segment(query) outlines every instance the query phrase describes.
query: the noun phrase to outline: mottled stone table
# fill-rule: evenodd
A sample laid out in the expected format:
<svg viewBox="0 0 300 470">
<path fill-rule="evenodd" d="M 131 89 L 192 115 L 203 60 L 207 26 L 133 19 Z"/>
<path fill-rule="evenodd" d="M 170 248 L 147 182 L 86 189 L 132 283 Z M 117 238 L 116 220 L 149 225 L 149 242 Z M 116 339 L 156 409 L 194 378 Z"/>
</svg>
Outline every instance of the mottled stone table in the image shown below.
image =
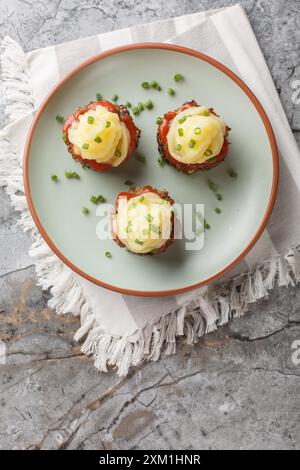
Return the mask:
<svg viewBox="0 0 300 470">
<path fill-rule="evenodd" d="M 47 306 L 47 295 L 36 286 L 33 265 L 26 253 L 30 242 L 16 225 L 17 217 L 11 208 L 7 197 L 2 191 L 0 205 L 0 337 L 8 345 L 7 365 L 0 365 L 0 448 L 58 449 L 139 449 L 300 448 L 299 396 L 300 366 L 293 365 L 291 358 L 293 341 L 300 338 L 300 288 L 276 288 L 270 298 L 253 307 L 251 315 L 235 320 L 219 331 L 205 337 L 192 349 L 181 344 L 176 355 L 137 368 L 125 379 L 118 379 L 114 373 L 100 374 L 94 369 L 93 360 L 84 356 L 72 338 L 78 326 L 78 320 L 70 316 L 58 317 Z M 0 36 L 11 35 L 27 50 L 151 20 L 232 4 L 228 1 L 167 0 L 168 9 L 161 0 L 51 0 L 0 0 Z M 290 122 L 299 141 L 299 115 L 292 101 L 292 80 L 300 79 L 299 52 L 299 3 L 295 0 L 241 1 L 246 9 L 269 66 Z"/>
</svg>

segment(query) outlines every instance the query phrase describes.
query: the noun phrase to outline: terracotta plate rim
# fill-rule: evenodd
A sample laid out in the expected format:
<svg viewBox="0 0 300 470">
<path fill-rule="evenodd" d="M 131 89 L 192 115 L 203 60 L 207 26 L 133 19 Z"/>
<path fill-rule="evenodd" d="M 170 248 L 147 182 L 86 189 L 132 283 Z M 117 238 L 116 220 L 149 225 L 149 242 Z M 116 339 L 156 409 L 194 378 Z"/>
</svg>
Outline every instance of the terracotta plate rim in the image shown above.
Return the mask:
<svg viewBox="0 0 300 470">
<path fill-rule="evenodd" d="M 265 111 L 261 104 L 254 94 L 241 78 L 221 63 L 209 56 L 195 50 L 185 47 L 176 45 L 161 43 L 138 43 L 121 46 L 111 49 L 93 56 L 79 65 L 55 85 L 43 101 L 38 110 L 34 118 L 27 136 L 24 153 L 24 183 L 25 193 L 30 211 L 36 225 L 42 237 L 54 253 L 70 268 L 84 278 L 99 286 L 124 294 L 147 297 L 155 297 L 160 296 L 175 295 L 190 291 L 205 285 L 217 279 L 227 272 L 242 260 L 254 246 L 262 234 L 270 217 L 276 198 L 278 188 L 279 176 L 279 159 L 276 141 L 272 127 Z M 45 109 L 52 98 L 60 88 L 66 82 L 73 76 L 84 68 L 106 57 L 114 55 L 119 53 L 139 49 L 160 49 L 178 52 L 198 58 L 210 64 L 218 69 L 230 78 L 241 88 L 251 101 L 255 107 L 263 123 L 267 133 L 272 153 L 273 173 L 272 186 L 268 203 L 263 219 L 256 232 L 247 245 L 239 255 L 224 268 L 215 274 L 197 283 L 181 288 L 158 291 L 144 291 L 121 288 L 117 286 L 111 285 L 89 275 L 77 267 L 60 252 L 48 235 L 43 226 L 35 210 L 34 204 L 31 196 L 29 178 L 29 164 L 30 150 L 33 136 L 36 127 Z"/>
</svg>

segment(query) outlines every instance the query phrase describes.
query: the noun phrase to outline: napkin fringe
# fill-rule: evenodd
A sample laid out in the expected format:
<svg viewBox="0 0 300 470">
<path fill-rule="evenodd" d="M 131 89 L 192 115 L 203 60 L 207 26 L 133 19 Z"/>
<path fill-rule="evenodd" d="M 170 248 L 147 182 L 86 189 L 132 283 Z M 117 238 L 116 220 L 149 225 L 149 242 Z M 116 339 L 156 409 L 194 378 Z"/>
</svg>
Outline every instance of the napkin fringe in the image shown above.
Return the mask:
<svg viewBox="0 0 300 470">
<path fill-rule="evenodd" d="M 210 332 L 225 324 L 232 318 L 244 315 L 249 308 L 250 304 L 268 296 L 269 291 L 276 285 L 283 286 L 295 285 L 300 279 L 300 257 L 299 246 L 289 250 L 286 254 L 273 257 L 250 270 L 228 281 L 212 284 L 204 295 L 196 295 L 189 299 L 187 303 L 163 316 L 154 323 L 150 323 L 132 337 L 116 337 L 105 332 L 101 326 L 97 325 L 95 316 L 78 280 L 78 275 L 60 261 L 48 246 L 38 232 L 28 208 L 24 192 L 22 167 L 3 130 L 0 134 L 0 186 L 5 186 L 13 206 L 20 214 L 19 223 L 25 231 L 29 232 L 34 240 L 29 254 L 34 259 L 38 283 L 45 290 L 49 289 L 52 296 L 47 304 L 59 314 L 70 313 L 81 316 L 81 326 L 73 338 L 78 341 L 85 337 L 81 352 L 94 355 L 96 369 L 106 372 L 109 366 L 115 367 L 119 376 L 125 376 L 131 366 L 136 366 L 147 360 L 157 361 L 163 350 L 167 355 L 175 353 L 177 339 L 185 336 L 187 344 L 193 345 L 205 334 Z M 6 114 L 11 121 L 33 111 L 34 106 L 25 54 L 19 45 L 7 36 L 2 43 L 1 60 L 4 95 L 7 99 L 6 106 Z"/>
<path fill-rule="evenodd" d="M 163 351 L 167 355 L 174 354 L 176 350 L 176 344 L 180 337 L 185 337 L 187 344 L 193 345 L 204 335 L 227 323 L 231 318 L 240 317 L 249 310 L 250 304 L 267 297 L 269 292 L 275 285 L 288 287 L 293 286 L 300 280 L 300 246 L 290 250 L 284 255 L 274 257 L 257 266 L 251 271 L 243 274 L 229 281 L 214 285 L 203 295 L 190 299 L 188 304 L 166 314 L 153 324 L 149 324 L 142 330 L 134 341 L 130 338 L 116 337 L 105 332 L 98 326 L 93 328 L 95 318 L 93 314 L 88 315 L 80 330 L 75 334 L 75 339 L 79 340 L 88 332 L 86 339 L 82 347 L 82 352 L 88 355 L 93 355 L 95 360 L 95 367 L 102 372 L 107 372 L 109 366 L 116 367 L 118 376 L 126 376 L 131 366 L 136 366 L 146 361 L 157 361 Z"/>
<path fill-rule="evenodd" d="M 2 75 L 2 96 L 5 97 L 5 114 L 9 122 L 11 122 L 21 117 L 34 110 L 34 105 L 32 89 L 31 89 L 29 73 L 25 54 L 20 45 L 7 35 L 2 41 L 0 49 L 1 53 L 0 59 Z"/>
</svg>

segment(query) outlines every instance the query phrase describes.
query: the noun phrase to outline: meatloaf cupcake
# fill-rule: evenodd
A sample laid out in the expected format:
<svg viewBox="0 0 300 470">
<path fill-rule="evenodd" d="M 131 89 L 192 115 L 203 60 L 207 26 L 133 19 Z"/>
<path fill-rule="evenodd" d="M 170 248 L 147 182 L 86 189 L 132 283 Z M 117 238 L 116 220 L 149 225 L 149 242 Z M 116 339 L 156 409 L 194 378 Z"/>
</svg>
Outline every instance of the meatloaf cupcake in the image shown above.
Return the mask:
<svg viewBox="0 0 300 470">
<path fill-rule="evenodd" d="M 121 192 L 117 197 L 115 205 L 115 210 L 112 216 L 112 230 L 113 238 L 119 246 L 125 247 L 130 251 L 136 254 L 143 255 L 152 255 L 164 252 L 167 248 L 174 240 L 174 217 L 173 208 L 174 200 L 170 197 L 166 191 L 160 191 L 150 186 L 140 187 L 126 192 Z"/>
<path fill-rule="evenodd" d="M 120 165 L 129 159 L 132 153 L 137 147 L 141 131 L 135 126 L 134 122 L 129 113 L 128 109 L 123 105 L 115 105 L 108 101 L 103 100 L 93 102 L 83 107 L 77 109 L 77 111 L 66 120 L 63 129 L 63 137 L 70 153 L 74 159 L 87 166 L 97 171 L 104 171 Z"/>
<path fill-rule="evenodd" d="M 159 152 L 164 160 L 175 167 L 179 171 L 189 174 L 193 173 L 199 170 L 208 170 L 216 166 L 224 160 L 228 153 L 228 133 L 230 129 L 220 117 L 215 113 L 213 109 L 199 105 L 193 100 L 184 104 L 175 111 L 171 111 L 165 114 L 158 127 L 157 136 Z"/>
</svg>

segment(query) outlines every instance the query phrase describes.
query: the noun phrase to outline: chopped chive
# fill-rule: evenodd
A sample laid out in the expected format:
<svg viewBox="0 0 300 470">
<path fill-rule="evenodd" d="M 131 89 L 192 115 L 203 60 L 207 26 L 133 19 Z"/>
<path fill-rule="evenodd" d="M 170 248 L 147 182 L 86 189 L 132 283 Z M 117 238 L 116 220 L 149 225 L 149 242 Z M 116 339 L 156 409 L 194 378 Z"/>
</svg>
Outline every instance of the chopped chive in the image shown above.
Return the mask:
<svg viewBox="0 0 300 470">
<path fill-rule="evenodd" d="M 107 200 L 101 195 L 96 195 L 98 196 L 93 195 L 90 197 L 90 201 L 95 204 L 98 204 L 103 203 Z"/>
<path fill-rule="evenodd" d="M 134 106 L 132 109 L 133 114 L 135 115 L 139 115 L 140 114 L 140 110 L 139 110 L 138 106 Z"/>
<path fill-rule="evenodd" d="M 151 256 L 152 255 L 155 255 L 158 251 L 158 249 L 154 249 L 150 251 Z"/>
<path fill-rule="evenodd" d="M 65 171 L 65 177 L 68 179 L 80 179 L 80 175 L 77 172 L 73 171 Z"/>
<path fill-rule="evenodd" d="M 161 90 L 161 88 L 157 81 L 153 80 L 154 81 L 151 81 L 149 85 L 150 85 L 150 87 L 155 89 L 159 91 Z"/>
<path fill-rule="evenodd" d="M 228 175 L 233 178 L 237 178 L 237 174 L 235 170 L 231 169 L 228 170 Z"/>
<path fill-rule="evenodd" d="M 64 117 L 60 115 L 57 115 L 56 117 L 56 121 L 60 123 L 63 123 L 64 121 Z"/>
<path fill-rule="evenodd" d="M 186 121 L 187 117 L 186 115 L 185 115 L 181 117 L 178 121 L 179 124 L 181 124 Z"/>
<path fill-rule="evenodd" d="M 101 143 L 102 141 L 101 137 L 100 136 L 96 136 L 94 140 L 96 143 Z"/>
<path fill-rule="evenodd" d="M 159 156 L 157 160 L 160 165 L 160 166 L 164 166 L 165 164 L 165 162 L 161 156 Z"/>
<path fill-rule="evenodd" d="M 106 250 L 105 255 L 107 258 L 112 258 L 112 254 L 108 251 L 107 252 Z"/>
<path fill-rule="evenodd" d="M 149 110 L 153 108 L 153 103 L 151 99 L 147 100 L 144 104 L 145 107 Z"/>
<path fill-rule="evenodd" d="M 196 127 L 194 130 L 194 134 L 197 135 L 199 135 L 201 132 L 201 128 L 200 127 Z"/>
<path fill-rule="evenodd" d="M 220 208 L 216 207 L 215 210 L 216 213 L 219 214 L 222 212 Z"/>
<path fill-rule="evenodd" d="M 139 199 L 139 202 L 143 203 L 142 202 L 144 201 L 145 197 L 143 196 L 142 195 Z"/>
<path fill-rule="evenodd" d="M 210 180 L 208 182 L 209 189 L 214 192 L 216 192 L 218 188 L 217 184 Z"/>
<path fill-rule="evenodd" d="M 206 229 L 210 229 L 210 225 L 205 221 L 204 222 L 204 228 Z"/>
<path fill-rule="evenodd" d="M 119 158 L 120 156 L 121 158 L 121 154 L 120 150 L 116 150 L 115 152 L 115 156 Z"/>
<path fill-rule="evenodd" d="M 143 245 L 144 243 L 144 242 L 137 239 L 135 241 L 136 244 Z"/>
<path fill-rule="evenodd" d="M 174 75 L 174 80 L 177 82 L 182 81 L 184 78 L 182 74 L 178 73 Z"/>
<path fill-rule="evenodd" d="M 209 156 L 212 155 L 213 152 L 211 151 L 213 150 L 207 149 L 204 153 L 205 156 Z"/>
<path fill-rule="evenodd" d="M 190 147 L 188 148 L 193 148 L 195 146 L 196 142 L 194 139 L 191 139 L 189 142 L 188 146 Z"/>
<path fill-rule="evenodd" d="M 179 128 L 178 131 L 179 136 L 183 136 L 184 134 L 183 129 L 181 128 Z"/>
<path fill-rule="evenodd" d="M 139 102 L 138 105 L 137 105 L 140 112 L 144 110 L 144 104 L 141 102 Z"/>
<path fill-rule="evenodd" d="M 92 116 L 88 116 L 88 123 L 90 124 L 94 124 L 94 117 Z"/>
<path fill-rule="evenodd" d="M 131 108 L 132 106 L 131 102 L 127 101 L 125 104 L 125 105 L 127 108 Z"/>
<path fill-rule="evenodd" d="M 128 186 L 133 186 L 134 184 L 132 181 L 128 180 L 127 180 L 123 183 Z"/>
<path fill-rule="evenodd" d="M 158 125 L 162 124 L 163 121 L 161 117 L 157 117 L 156 122 L 157 126 Z"/>
<path fill-rule="evenodd" d="M 178 152 L 179 151 L 182 149 L 182 145 L 180 144 L 176 144 L 175 148 Z"/>
<path fill-rule="evenodd" d="M 89 146 L 89 144 L 88 143 L 84 143 L 82 146 L 82 149 L 88 150 Z"/>
<path fill-rule="evenodd" d="M 210 114 L 208 109 L 206 109 L 203 111 L 203 115 L 205 116 L 209 116 L 209 114 Z"/>
<path fill-rule="evenodd" d="M 168 93 L 170 96 L 174 96 L 175 94 L 175 90 L 171 88 L 168 88 Z"/>
<path fill-rule="evenodd" d="M 112 98 L 112 101 L 115 102 L 118 100 L 118 95 L 116 94 L 114 94 Z"/>
<path fill-rule="evenodd" d="M 62 138 L 62 139 L 64 142 L 65 143 L 66 143 L 67 137 L 66 133 L 63 133 Z"/>
<path fill-rule="evenodd" d="M 111 122 L 110 121 L 106 121 L 105 128 L 107 128 L 111 127 Z"/>
<path fill-rule="evenodd" d="M 149 230 L 147 229 L 143 229 L 142 231 L 143 235 L 148 235 L 149 234 Z"/>
<path fill-rule="evenodd" d="M 150 230 L 159 235 L 161 234 L 161 230 L 160 229 L 157 225 L 153 224 L 150 224 Z"/>
<path fill-rule="evenodd" d="M 146 157 L 143 155 L 136 154 L 135 157 L 136 160 L 144 163 L 146 162 Z"/>
<path fill-rule="evenodd" d="M 86 215 L 88 215 L 90 211 L 89 210 L 87 207 L 83 207 L 82 209 L 82 213 Z"/>
<path fill-rule="evenodd" d="M 51 180 L 54 182 L 58 182 L 58 178 L 57 175 L 53 174 L 51 177 Z"/>
<path fill-rule="evenodd" d="M 216 196 L 217 200 L 221 201 L 222 199 L 223 201 L 223 198 L 221 194 L 219 193 L 217 193 Z"/>
<path fill-rule="evenodd" d="M 147 213 L 146 218 L 148 222 L 152 222 L 153 220 L 153 216 L 150 214 L 148 214 Z"/>
<path fill-rule="evenodd" d="M 83 168 L 84 170 L 90 168 L 89 166 L 83 163 L 81 163 L 82 170 Z"/>
<path fill-rule="evenodd" d="M 130 207 L 129 208 L 129 209 L 133 209 L 133 208 L 137 207 L 137 203 L 132 203 Z"/>
<path fill-rule="evenodd" d="M 217 159 L 217 157 L 215 156 L 213 157 L 208 159 L 208 163 L 209 161 L 211 163 L 216 161 Z"/>
<path fill-rule="evenodd" d="M 150 87 L 150 85 L 148 81 L 145 81 L 141 83 L 141 86 L 145 89 L 149 89 Z"/>
<path fill-rule="evenodd" d="M 97 101 L 101 101 L 102 99 L 102 94 L 101 93 L 97 93 L 96 95 L 96 99 Z"/>
</svg>

